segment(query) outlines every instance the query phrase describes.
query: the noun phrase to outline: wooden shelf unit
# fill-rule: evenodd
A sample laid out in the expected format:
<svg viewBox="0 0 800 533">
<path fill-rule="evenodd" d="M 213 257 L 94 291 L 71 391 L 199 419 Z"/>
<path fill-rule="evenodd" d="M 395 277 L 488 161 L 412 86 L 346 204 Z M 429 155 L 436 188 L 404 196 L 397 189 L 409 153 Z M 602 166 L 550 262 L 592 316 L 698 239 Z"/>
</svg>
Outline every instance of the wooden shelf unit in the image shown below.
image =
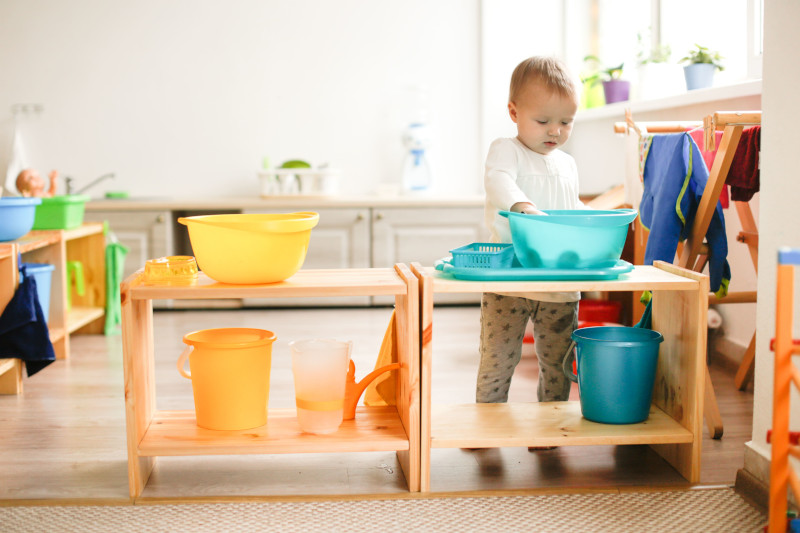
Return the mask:
<svg viewBox="0 0 800 533">
<path fill-rule="evenodd" d="M 51 281 L 49 314 L 47 321 L 51 340 L 57 359 L 69 359 L 69 336 L 74 333 L 102 333 L 105 310 L 105 242 L 102 223 L 87 223 L 71 230 L 50 230 L 32 231 L 15 241 L 8 243 L 0 243 L 0 310 L 4 308 L 15 292 L 18 282 L 17 254 L 21 254 L 23 263 L 46 263 L 54 266 Z M 0 364 L 0 394 L 18 394 L 22 392 L 22 361 L 13 358 L 13 369 L 6 372 L 1 371 L 8 365 Z M 67 290 L 71 290 L 67 279 L 67 261 L 78 261 L 83 265 L 85 292 L 84 296 L 72 295 L 72 308 L 67 310 Z M 16 374 L 16 380 L 9 379 L 9 371 Z"/>
<path fill-rule="evenodd" d="M 705 275 L 659 261 L 652 266 L 636 266 L 632 272 L 610 281 L 532 281 L 526 282 L 492 281 L 482 282 L 457 280 L 415 263 L 410 266 L 420 281 L 421 395 L 421 491 L 430 491 L 431 448 L 469 448 L 478 447 L 648 444 L 690 482 L 699 481 L 705 367 L 708 279 Z M 653 290 L 652 328 L 664 334 L 664 341 L 660 346 L 656 379 L 650 416 L 644 423 L 626 425 L 614 425 L 593 423 L 583 418 L 577 401 L 537 403 L 477 404 L 433 406 L 431 401 L 433 345 L 433 294 L 468 292 L 640 291 Z"/>
<path fill-rule="evenodd" d="M 49 317 L 47 321 L 57 359 L 69 359 L 69 336 L 75 332 L 90 333 L 101 333 L 103 329 L 103 320 L 105 309 L 105 242 L 102 223 L 86 223 L 79 227 L 67 230 L 42 230 L 30 232 L 17 241 L 22 257 L 23 262 L 52 264 L 56 267 L 52 274 Z M 85 294 L 81 296 L 73 293 L 71 297 L 72 306 L 68 309 L 67 291 L 72 289 L 67 277 L 67 261 L 79 261 L 83 266 Z"/>
<path fill-rule="evenodd" d="M 2 313 L 14 294 L 18 283 L 18 265 L 17 261 L 18 247 L 16 243 L 0 243 L 0 313 Z M 22 365 L 20 359 L 2 358 L 0 362 L 0 394 L 20 394 L 22 390 Z"/>
<path fill-rule="evenodd" d="M 419 434 L 420 424 L 419 397 L 419 312 L 417 279 L 405 265 L 397 265 L 393 268 L 371 269 L 301 270 L 286 281 L 265 285 L 232 285 L 215 282 L 201 272 L 196 284 L 191 286 L 146 285 L 141 269 L 125 280 L 121 287 L 124 370 L 130 494 L 132 498 L 141 496 L 158 456 L 353 452 L 395 450 L 411 492 L 419 491 Z M 269 409 L 266 426 L 243 431 L 215 431 L 197 427 L 194 411 L 157 411 L 156 406 L 152 301 L 164 299 L 186 300 L 197 299 L 375 296 L 394 295 L 397 324 L 397 352 L 400 369 L 397 373 L 396 406 L 374 407 L 358 407 L 355 420 L 345 421 L 335 434 L 322 437 L 304 433 L 299 428 L 294 409 Z"/>
</svg>

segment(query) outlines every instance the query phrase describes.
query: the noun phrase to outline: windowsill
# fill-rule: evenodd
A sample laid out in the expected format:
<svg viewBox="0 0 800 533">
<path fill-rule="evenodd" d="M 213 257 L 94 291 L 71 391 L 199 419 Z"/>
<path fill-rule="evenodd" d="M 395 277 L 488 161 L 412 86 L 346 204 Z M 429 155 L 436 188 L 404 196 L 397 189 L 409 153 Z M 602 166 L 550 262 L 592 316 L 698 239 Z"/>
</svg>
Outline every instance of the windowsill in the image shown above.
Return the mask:
<svg viewBox="0 0 800 533">
<path fill-rule="evenodd" d="M 668 109 L 709 102 L 756 95 L 760 95 L 762 91 L 762 80 L 758 79 L 724 86 L 701 89 L 655 100 L 628 101 L 611 104 L 586 110 L 580 110 L 575 118 L 577 122 L 623 117 L 626 109 L 630 109 L 634 114 L 648 111 Z"/>
</svg>

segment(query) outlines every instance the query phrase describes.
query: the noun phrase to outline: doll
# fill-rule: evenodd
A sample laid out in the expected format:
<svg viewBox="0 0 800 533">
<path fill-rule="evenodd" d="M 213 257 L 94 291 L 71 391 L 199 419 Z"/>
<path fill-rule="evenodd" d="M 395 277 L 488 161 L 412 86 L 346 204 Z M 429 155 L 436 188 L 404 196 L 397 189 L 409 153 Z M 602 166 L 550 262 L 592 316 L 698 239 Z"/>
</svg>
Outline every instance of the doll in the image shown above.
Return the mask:
<svg viewBox="0 0 800 533">
<path fill-rule="evenodd" d="M 57 185 L 58 173 L 55 169 L 49 173 L 49 188 L 45 191 L 45 181 L 35 169 L 25 169 L 18 174 L 16 181 L 16 187 L 20 194 L 25 197 L 51 197 L 55 195 Z"/>
</svg>

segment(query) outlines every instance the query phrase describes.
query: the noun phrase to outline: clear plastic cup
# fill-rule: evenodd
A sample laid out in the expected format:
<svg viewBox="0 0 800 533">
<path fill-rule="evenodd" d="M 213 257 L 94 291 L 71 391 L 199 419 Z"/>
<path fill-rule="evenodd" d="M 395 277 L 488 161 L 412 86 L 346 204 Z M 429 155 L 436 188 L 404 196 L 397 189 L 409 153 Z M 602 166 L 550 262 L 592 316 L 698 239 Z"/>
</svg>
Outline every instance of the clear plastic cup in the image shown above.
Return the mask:
<svg viewBox="0 0 800 533">
<path fill-rule="evenodd" d="M 298 424 L 303 431 L 315 434 L 329 434 L 337 431 L 343 420 L 346 376 L 349 362 L 352 343 L 326 339 L 314 339 L 310 340 L 294 341 L 289 343 L 292 355 L 292 368 L 294 377 Z"/>
</svg>

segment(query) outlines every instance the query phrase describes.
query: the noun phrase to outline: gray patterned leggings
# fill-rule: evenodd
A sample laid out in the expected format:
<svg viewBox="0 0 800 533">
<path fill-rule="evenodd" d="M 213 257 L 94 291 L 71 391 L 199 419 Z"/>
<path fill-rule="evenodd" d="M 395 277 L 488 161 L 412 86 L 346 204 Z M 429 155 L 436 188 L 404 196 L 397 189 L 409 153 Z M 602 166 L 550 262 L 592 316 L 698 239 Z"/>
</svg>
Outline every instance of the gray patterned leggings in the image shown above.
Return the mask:
<svg viewBox="0 0 800 533">
<path fill-rule="evenodd" d="M 534 341 L 539 367 L 537 397 L 539 401 L 559 401 L 568 400 L 571 382 L 563 375 L 562 364 L 564 356 L 571 342 L 571 334 L 577 326 L 578 302 L 548 302 L 484 292 L 482 299 L 481 315 L 480 362 L 476 391 L 476 403 L 502 403 L 507 401 L 512 375 L 520 360 L 525 329 L 529 319 L 533 321 Z"/>
</svg>

